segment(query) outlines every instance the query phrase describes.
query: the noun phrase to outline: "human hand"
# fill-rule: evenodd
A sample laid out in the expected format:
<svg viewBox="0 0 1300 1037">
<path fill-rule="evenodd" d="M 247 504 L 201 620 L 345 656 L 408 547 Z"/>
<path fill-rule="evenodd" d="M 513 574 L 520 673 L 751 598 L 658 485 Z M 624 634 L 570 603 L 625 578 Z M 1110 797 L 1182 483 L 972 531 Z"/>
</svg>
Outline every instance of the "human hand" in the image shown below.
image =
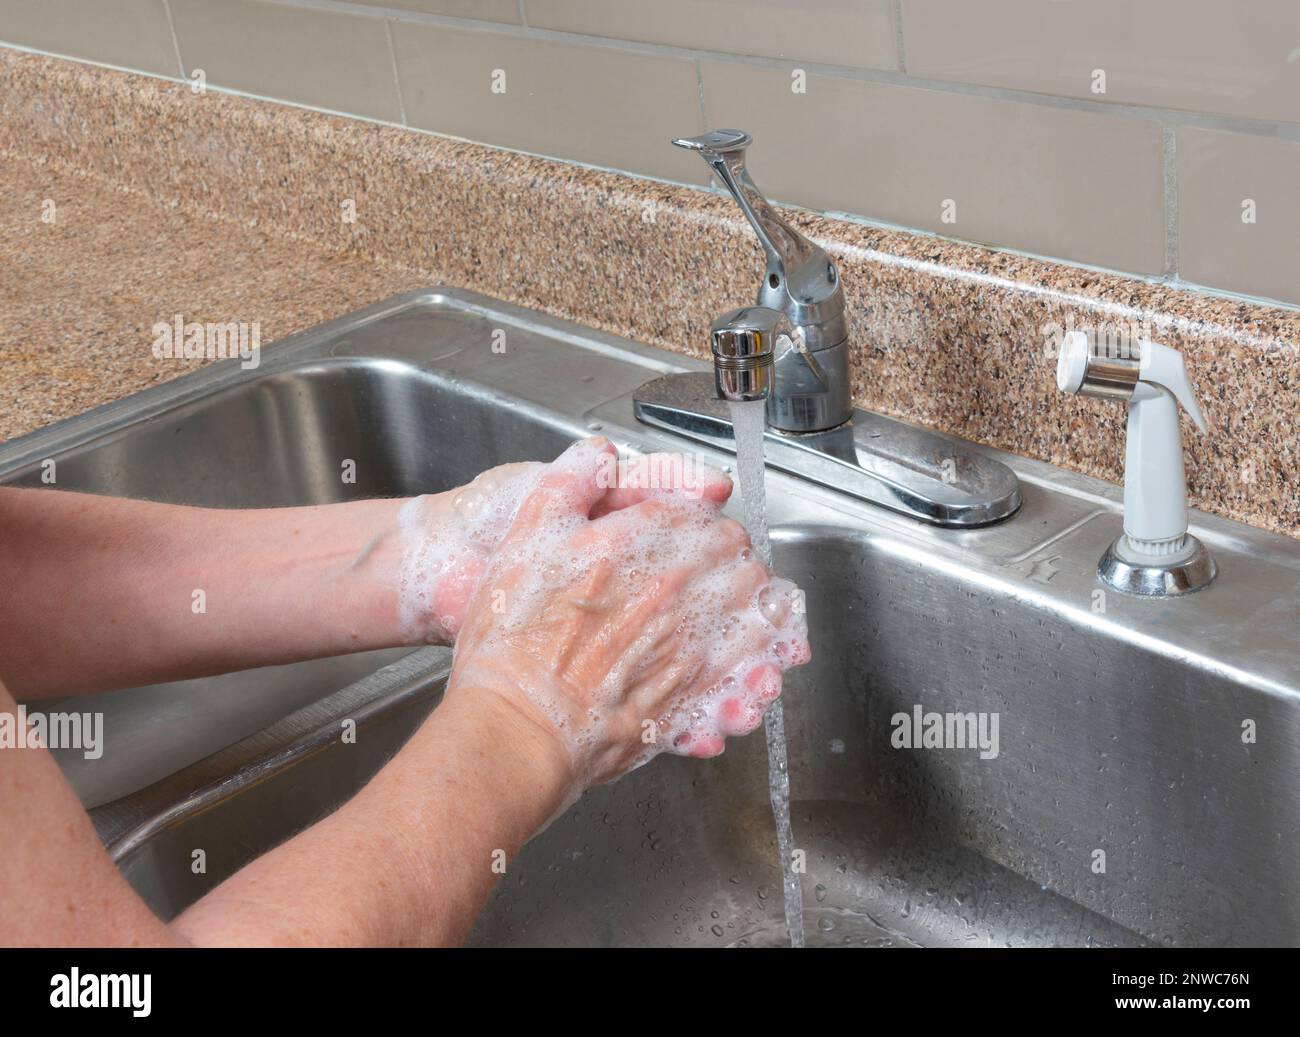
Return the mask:
<svg viewBox="0 0 1300 1037">
<path fill-rule="evenodd" d="M 470 600 L 484 572 L 488 558 L 514 522 L 519 505 L 533 493 L 555 465 L 523 461 L 486 470 L 467 485 L 447 493 L 414 497 L 404 504 L 397 518 L 401 554 L 398 605 L 400 627 L 408 643 L 454 643 Z M 591 505 L 591 519 L 632 506 L 654 495 L 670 494 L 722 504 L 731 495 L 732 483 L 725 474 L 684 454 L 658 453 L 620 461 L 610 446 L 593 457 L 594 487 L 601 491 Z"/>
<path fill-rule="evenodd" d="M 616 778 L 664 751 L 704 757 L 720 754 L 726 737 L 751 732 L 780 692 L 783 671 L 811 659 L 800 594 L 791 582 L 774 577 L 754 558 L 744 528 L 719 513 L 722 495 L 630 490 L 600 485 L 615 453 L 607 440 L 580 441 L 536 476 L 500 543 L 484 559 L 461 626 L 447 701 L 463 709 L 478 696 L 540 730 L 568 761 L 569 796 Z"/>
</svg>

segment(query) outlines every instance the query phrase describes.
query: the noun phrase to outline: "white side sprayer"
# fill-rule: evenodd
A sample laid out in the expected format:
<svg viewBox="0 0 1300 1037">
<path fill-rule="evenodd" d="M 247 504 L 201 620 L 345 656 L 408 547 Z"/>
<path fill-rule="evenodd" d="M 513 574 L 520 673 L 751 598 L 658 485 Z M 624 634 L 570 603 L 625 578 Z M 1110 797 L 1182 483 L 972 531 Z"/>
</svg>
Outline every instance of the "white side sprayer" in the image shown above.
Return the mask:
<svg viewBox="0 0 1300 1037">
<path fill-rule="evenodd" d="M 1189 593 L 1207 586 L 1216 576 L 1215 562 L 1203 544 L 1188 532 L 1187 498 L 1178 411 L 1180 404 L 1202 434 L 1207 428 L 1178 350 L 1145 340 L 1126 350 L 1094 348 L 1086 334 L 1072 331 L 1064 337 L 1057 367 L 1058 388 L 1068 393 L 1128 401 L 1124 502 L 1124 532 L 1101 558 L 1098 573 L 1103 582 L 1123 592 L 1148 597 L 1164 597 Z"/>
</svg>

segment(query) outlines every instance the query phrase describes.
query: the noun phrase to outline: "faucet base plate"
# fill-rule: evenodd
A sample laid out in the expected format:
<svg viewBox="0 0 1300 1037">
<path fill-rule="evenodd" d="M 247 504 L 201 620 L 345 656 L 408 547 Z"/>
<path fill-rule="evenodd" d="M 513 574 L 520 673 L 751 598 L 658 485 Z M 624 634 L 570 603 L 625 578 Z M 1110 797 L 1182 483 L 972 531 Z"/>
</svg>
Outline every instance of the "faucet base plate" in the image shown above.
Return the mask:
<svg viewBox="0 0 1300 1037">
<path fill-rule="evenodd" d="M 849 422 L 823 432 L 792 434 L 767 429 L 763 444 L 768 466 L 934 525 L 967 529 L 1001 521 L 1016 513 L 1021 501 L 1018 479 L 1009 467 L 949 437 L 866 411 L 855 410 Z M 701 372 L 665 375 L 641 386 L 634 394 L 634 413 L 640 421 L 726 452 L 735 453 L 734 431 L 727 403 L 716 398 L 713 374 Z"/>
</svg>

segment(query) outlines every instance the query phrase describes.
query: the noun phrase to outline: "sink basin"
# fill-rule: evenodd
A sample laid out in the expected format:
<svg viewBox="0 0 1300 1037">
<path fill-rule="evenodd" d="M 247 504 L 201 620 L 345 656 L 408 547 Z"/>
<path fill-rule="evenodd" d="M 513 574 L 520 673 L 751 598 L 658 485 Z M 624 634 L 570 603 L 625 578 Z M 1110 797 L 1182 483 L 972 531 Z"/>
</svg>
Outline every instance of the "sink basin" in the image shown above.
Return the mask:
<svg viewBox="0 0 1300 1037">
<path fill-rule="evenodd" d="M 789 675 L 785 696 L 795 839 L 807 862 L 803 883 L 809 945 L 848 946 L 1300 944 L 1300 543 L 1199 513 L 1192 528 L 1219 561 L 1219 580 L 1186 600 L 1143 601 L 1100 590 L 1095 565 L 1121 527 L 1120 488 L 974 445 L 1017 472 L 1024 501 L 1014 518 L 982 530 L 933 528 L 774 471 L 767 476 L 776 568 L 806 589 L 814 663 Z M 434 289 L 397 298 L 269 347 L 258 370 L 222 363 L 0 447 L 0 481 L 39 486 L 42 459 L 57 459 L 58 487 L 222 507 L 291 505 L 445 490 L 500 462 L 555 457 L 571 439 L 600 431 L 625 450 L 698 449 L 634 419 L 632 392 L 659 374 L 702 369 L 694 361 L 468 293 Z M 102 695 L 107 747 L 102 760 L 60 759 L 122 871 L 158 913 L 169 918 L 235 869 L 347 799 L 436 706 L 451 661 L 448 651 L 432 648 L 355 655 Z M 513 860 L 470 941 L 482 945 L 768 946 L 786 942 L 762 738 L 748 737 L 711 762 L 664 756 L 616 784 L 592 791 Z M 917 711 L 997 719 L 997 750 L 895 747 L 895 731 Z M 190 873 L 192 847 L 208 848 L 208 874 Z M 357 720 L 357 744 L 339 743 L 339 721 Z M 338 478 L 345 459 L 356 461 L 356 484 Z M 701 449 L 701 456 L 725 468 L 732 459 Z"/>
</svg>

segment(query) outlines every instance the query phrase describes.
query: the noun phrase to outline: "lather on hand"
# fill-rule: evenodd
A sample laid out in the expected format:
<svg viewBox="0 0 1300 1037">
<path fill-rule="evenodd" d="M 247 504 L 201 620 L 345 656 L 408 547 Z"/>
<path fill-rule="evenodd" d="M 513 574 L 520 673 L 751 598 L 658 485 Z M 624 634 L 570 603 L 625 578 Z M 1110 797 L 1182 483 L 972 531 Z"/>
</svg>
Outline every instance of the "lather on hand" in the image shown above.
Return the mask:
<svg viewBox="0 0 1300 1037">
<path fill-rule="evenodd" d="M 615 778 L 664 751 L 707 757 L 721 753 L 725 736 L 751 732 L 780 691 L 782 671 L 811 658 L 797 587 L 772 575 L 753 555 L 745 529 L 720 513 L 723 493 L 690 494 L 674 488 L 643 494 L 639 500 L 611 512 L 600 481 L 615 453 L 607 440 L 578 442 L 541 474 L 498 545 L 484 560 L 459 636 L 448 699 L 495 695 L 552 735 L 570 757 L 572 792 Z"/>
</svg>

